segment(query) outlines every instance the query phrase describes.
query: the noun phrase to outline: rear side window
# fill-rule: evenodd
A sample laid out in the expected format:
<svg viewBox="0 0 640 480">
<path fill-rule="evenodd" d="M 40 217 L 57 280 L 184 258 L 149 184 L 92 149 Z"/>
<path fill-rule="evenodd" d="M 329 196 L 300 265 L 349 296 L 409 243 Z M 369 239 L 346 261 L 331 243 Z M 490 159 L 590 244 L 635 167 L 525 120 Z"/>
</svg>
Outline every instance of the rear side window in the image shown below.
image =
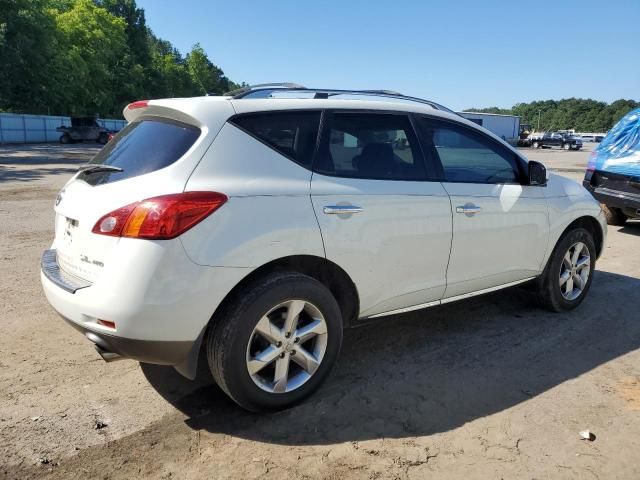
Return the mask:
<svg viewBox="0 0 640 480">
<path fill-rule="evenodd" d="M 399 180 L 424 180 L 426 176 L 424 165 L 416 137 L 408 116 L 400 114 L 368 113 L 343 113 L 335 112 L 331 117 L 328 136 L 325 132 L 321 154 L 314 168 L 318 172 L 330 175 L 366 179 Z"/>
<path fill-rule="evenodd" d="M 82 172 L 78 178 L 92 185 L 104 184 L 137 176 L 152 172 L 168 166 L 178 160 L 195 143 L 201 132 L 197 127 L 166 119 L 147 119 L 130 123 L 117 135 L 91 160 L 90 164 L 105 165 L 117 167 L 123 170 L 111 172 L 98 170 Z"/>
<path fill-rule="evenodd" d="M 320 111 L 288 111 L 286 112 L 272 112 L 242 115 L 234 118 L 231 122 L 258 140 L 299 164 L 307 168 L 311 168 L 312 161 L 317 139 L 320 117 Z"/>
</svg>

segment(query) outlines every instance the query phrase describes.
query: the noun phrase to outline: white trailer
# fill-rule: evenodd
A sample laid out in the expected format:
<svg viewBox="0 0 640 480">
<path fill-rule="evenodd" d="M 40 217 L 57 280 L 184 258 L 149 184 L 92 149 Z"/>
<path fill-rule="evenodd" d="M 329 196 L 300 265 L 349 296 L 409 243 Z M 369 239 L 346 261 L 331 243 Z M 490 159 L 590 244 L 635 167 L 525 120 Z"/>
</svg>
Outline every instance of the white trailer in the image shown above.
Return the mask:
<svg viewBox="0 0 640 480">
<path fill-rule="evenodd" d="M 518 140 L 520 127 L 520 116 L 498 114 L 471 112 L 457 112 L 462 116 L 474 122 L 483 127 L 512 144 L 516 145 Z"/>
</svg>

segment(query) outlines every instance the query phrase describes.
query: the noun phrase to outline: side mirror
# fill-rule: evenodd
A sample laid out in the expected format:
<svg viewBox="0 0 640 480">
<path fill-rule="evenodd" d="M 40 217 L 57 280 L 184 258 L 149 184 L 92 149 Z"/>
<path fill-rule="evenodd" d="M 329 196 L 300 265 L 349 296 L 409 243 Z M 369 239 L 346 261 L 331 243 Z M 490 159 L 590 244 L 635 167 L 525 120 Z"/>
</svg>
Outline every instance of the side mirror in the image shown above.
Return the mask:
<svg viewBox="0 0 640 480">
<path fill-rule="evenodd" d="M 534 161 L 529 161 L 528 166 L 528 177 L 529 185 L 545 186 L 547 183 L 547 174 L 546 167 L 542 163 Z"/>
</svg>

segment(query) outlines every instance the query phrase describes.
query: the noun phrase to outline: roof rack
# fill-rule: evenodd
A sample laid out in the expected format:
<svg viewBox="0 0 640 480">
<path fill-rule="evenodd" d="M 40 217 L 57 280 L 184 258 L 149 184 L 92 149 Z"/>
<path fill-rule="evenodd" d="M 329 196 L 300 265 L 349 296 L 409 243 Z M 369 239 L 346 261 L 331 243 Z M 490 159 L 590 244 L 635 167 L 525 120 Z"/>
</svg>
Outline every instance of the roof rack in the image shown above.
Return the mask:
<svg viewBox="0 0 640 480">
<path fill-rule="evenodd" d="M 457 113 L 435 102 L 425 99 L 409 96 L 390 90 L 353 90 L 310 88 L 294 83 L 267 83 L 247 86 L 224 94 L 235 99 L 250 98 L 269 98 L 276 92 L 291 92 L 314 93 L 314 99 L 326 99 L 330 97 L 339 95 L 372 96 L 404 100 L 428 105 L 435 109 L 458 115 Z"/>
<path fill-rule="evenodd" d="M 226 96 L 231 96 L 235 98 L 241 98 L 242 94 L 249 93 L 254 90 L 264 90 L 269 89 L 266 87 L 271 87 L 274 89 L 303 89 L 307 88 L 299 84 L 288 82 L 283 83 L 267 83 L 251 85 L 245 86 L 222 94 Z"/>
</svg>

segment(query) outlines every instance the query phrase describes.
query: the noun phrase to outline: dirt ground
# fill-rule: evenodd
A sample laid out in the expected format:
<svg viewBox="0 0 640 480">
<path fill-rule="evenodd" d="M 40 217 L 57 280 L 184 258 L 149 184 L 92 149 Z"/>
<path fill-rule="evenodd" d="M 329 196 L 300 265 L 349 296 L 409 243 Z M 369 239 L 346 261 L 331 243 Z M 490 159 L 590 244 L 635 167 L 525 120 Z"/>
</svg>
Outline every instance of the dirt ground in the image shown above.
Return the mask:
<svg viewBox="0 0 640 480">
<path fill-rule="evenodd" d="M 39 258 L 53 236 L 53 198 L 74 169 L 97 151 L 94 146 L 0 147 L 0 478 L 128 479 L 132 478 L 295 479 L 460 478 L 640 478 L 640 223 L 634 221 L 623 228 L 610 228 L 607 247 L 598 265 L 591 291 L 580 309 L 567 314 L 551 314 L 536 307 L 526 291 L 516 288 L 459 303 L 398 316 L 347 331 L 339 363 L 325 385 L 304 404 L 279 414 L 256 416 L 240 410 L 213 385 L 204 367 L 197 382 L 186 381 L 172 369 L 127 361 L 104 364 L 85 338 L 63 322 L 48 305 L 39 283 Z M 575 179 L 581 178 L 587 152 L 526 151 Z M 579 432 L 588 429 L 595 434 L 595 441 L 581 440 Z"/>
</svg>

